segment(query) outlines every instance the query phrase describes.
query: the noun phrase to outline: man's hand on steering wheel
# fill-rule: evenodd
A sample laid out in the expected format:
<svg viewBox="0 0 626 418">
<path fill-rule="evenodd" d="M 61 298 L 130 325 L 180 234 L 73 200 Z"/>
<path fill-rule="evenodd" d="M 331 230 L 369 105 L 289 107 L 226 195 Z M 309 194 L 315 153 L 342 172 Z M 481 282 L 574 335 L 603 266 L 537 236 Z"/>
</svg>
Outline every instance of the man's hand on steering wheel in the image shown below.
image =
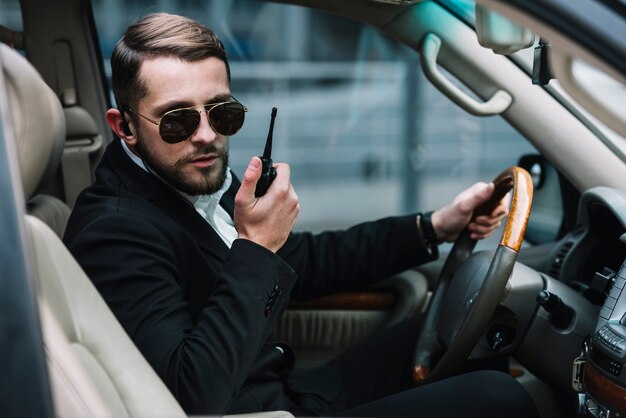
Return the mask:
<svg viewBox="0 0 626 418">
<path fill-rule="evenodd" d="M 490 213 L 478 216 L 472 220 L 475 209 L 490 199 L 494 191 L 495 187 L 493 182 L 487 183 L 479 182 L 466 189 L 455 197 L 451 203 L 436 211 L 432 215 L 432 224 L 439 242 L 450 242 L 455 241 L 466 226 L 471 233 L 471 238 L 476 240 L 483 239 L 489 236 L 501 225 L 502 221 L 508 214 L 509 196 L 505 196 Z"/>
<path fill-rule="evenodd" d="M 432 214 L 431 221 L 440 240 L 456 240 L 448 255 L 436 284 L 422 327 L 418 335 L 414 358 L 413 377 L 417 385 L 447 377 L 459 372 L 467 361 L 480 338 L 484 334 L 496 308 L 504 296 L 506 285 L 515 265 L 517 255 L 522 243 L 532 203 L 532 180 L 526 171 L 518 167 L 510 167 L 498 175 L 490 185 L 478 183 L 458 195 L 451 204 Z M 487 236 L 495 230 L 508 212 L 508 217 L 495 253 L 484 252 L 471 257 L 477 239 Z M 467 231 L 463 230 L 472 219 Z M 511 198 L 507 199 L 507 193 L 511 193 Z"/>
</svg>

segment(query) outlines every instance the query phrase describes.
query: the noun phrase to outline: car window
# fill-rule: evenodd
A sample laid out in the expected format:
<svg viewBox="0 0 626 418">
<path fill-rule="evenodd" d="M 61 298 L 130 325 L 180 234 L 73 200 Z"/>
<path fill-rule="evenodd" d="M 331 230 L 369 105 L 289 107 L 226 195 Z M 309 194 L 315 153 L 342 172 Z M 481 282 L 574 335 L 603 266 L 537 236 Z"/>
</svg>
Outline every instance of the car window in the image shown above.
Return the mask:
<svg viewBox="0 0 626 418">
<path fill-rule="evenodd" d="M 146 2 L 118 2 L 118 14 L 98 12 L 102 9 L 110 10 L 110 1 L 95 0 L 94 11 L 104 59 L 108 61 L 112 48 L 130 21 L 144 14 L 157 10 L 183 14 L 198 20 L 215 30 L 225 43 L 231 64 L 233 94 L 248 107 L 245 125 L 231 140 L 231 165 L 237 176 L 242 174 L 251 156 L 261 154 L 267 134 L 272 106 L 279 108 L 274 133 L 274 161 L 288 162 L 292 168 L 292 180 L 301 201 L 301 211 L 296 228 L 316 231 L 346 227 L 360 221 L 440 207 L 473 182 L 491 180 L 504 169 L 515 164 L 521 155 L 537 151 L 501 117 L 479 118 L 468 114 L 453 104 L 426 81 L 422 75 L 416 53 L 383 36 L 375 29 L 343 18 L 294 6 L 235 0 L 206 3 L 163 1 L 154 4 Z"/>
<path fill-rule="evenodd" d="M 0 13 L 0 25 L 14 31 L 22 31 L 23 27 L 21 10 L 19 0 L 2 0 L 2 13 Z"/>
<path fill-rule="evenodd" d="M 585 87 L 591 95 L 598 97 L 605 101 L 607 106 L 615 111 L 624 120 L 626 120 L 626 86 L 604 72 L 592 65 L 580 59 L 574 59 L 572 68 L 574 78 L 578 81 L 580 85 Z M 626 138 L 620 135 L 595 119 L 594 121 L 612 141 L 620 146 L 623 155 L 626 155 Z"/>
<path fill-rule="evenodd" d="M 23 26 L 21 8 L 18 0 L 4 0 L 1 4 L 2 12 L 0 15 L 0 42 L 7 44 L 19 50 L 23 49 L 23 37 L 21 33 L 23 30 Z"/>
</svg>

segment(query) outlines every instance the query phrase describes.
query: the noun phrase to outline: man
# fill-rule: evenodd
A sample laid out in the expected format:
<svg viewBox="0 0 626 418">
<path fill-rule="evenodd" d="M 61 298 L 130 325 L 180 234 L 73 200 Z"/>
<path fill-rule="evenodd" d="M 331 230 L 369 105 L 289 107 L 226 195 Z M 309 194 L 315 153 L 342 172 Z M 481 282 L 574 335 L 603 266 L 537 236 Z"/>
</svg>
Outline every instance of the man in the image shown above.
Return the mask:
<svg viewBox="0 0 626 418">
<path fill-rule="evenodd" d="M 408 362 L 397 360 L 412 351 L 411 340 L 417 333 L 417 320 L 390 330 L 320 368 L 292 377 L 293 353 L 289 346 L 271 341 L 276 320 L 290 298 L 308 299 L 347 289 L 361 287 L 434 258 L 434 240 L 452 241 L 469 222 L 474 209 L 490 197 L 494 185 L 477 184 L 460 194 L 453 203 L 419 220 L 415 215 L 385 219 L 338 232 L 316 235 L 291 233 L 300 206 L 291 182 L 289 165 L 276 163 L 277 176 L 264 197 L 255 198 L 255 186 L 261 174 L 260 160 L 253 156 L 240 184 L 228 168 L 228 136 L 235 134 L 243 122 L 245 108 L 230 95 L 230 73 L 224 48 L 213 32 L 188 18 L 156 13 L 131 24 L 112 54 L 113 88 L 118 108 L 107 111 L 106 120 L 119 139 L 110 143 L 97 170 L 95 183 L 80 195 L 66 230 L 65 241 L 137 346 L 189 414 L 217 414 L 286 409 L 298 414 L 379 414 L 378 407 L 397 415 L 416 416 L 416 410 L 405 399 L 440 410 L 434 402 L 442 391 L 454 390 L 461 405 L 469 399 L 481 407 L 499 409 L 509 401 L 520 411 L 529 404 L 526 394 L 521 403 L 513 398 L 523 391 L 503 375 L 481 374 L 393 395 L 410 387 Z M 480 217 L 468 225 L 475 239 L 487 236 L 499 225 L 507 210 L 502 204 L 489 216 Z M 481 400 L 468 387 L 482 380 L 498 389 Z M 370 378 L 367 390 L 358 376 L 369 368 L 382 376 Z M 379 367 L 359 365 L 370 356 Z"/>
</svg>

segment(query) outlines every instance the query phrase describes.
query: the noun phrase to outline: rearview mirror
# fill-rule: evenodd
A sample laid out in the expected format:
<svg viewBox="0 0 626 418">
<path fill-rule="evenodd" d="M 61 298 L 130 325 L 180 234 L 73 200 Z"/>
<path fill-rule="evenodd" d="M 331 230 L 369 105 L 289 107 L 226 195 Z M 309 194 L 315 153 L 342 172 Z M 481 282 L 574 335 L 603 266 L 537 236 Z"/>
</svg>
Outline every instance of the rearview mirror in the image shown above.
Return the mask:
<svg viewBox="0 0 626 418">
<path fill-rule="evenodd" d="M 532 46 L 535 38 L 533 32 L 513 22 L 500 14 L 481 5 L 476 4 L 476 31 L 479 42 L 481 46 L 491 49 L 497 54 L 507 55 Z"/>
</svg>

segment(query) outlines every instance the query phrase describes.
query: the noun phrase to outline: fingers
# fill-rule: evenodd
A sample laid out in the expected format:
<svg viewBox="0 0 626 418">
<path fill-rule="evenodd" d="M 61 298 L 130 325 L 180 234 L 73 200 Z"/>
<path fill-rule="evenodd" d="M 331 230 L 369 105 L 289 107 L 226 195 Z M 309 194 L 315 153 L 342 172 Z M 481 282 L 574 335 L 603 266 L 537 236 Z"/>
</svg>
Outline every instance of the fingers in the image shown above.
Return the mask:
<svg viewBox="0 0 626 418">
<path fill-rule="evenodd" d="M 290 181 L 290 165 L 279 163 L 273 165 L 276 170 L 276 177 L 268 189 L 266 194 L 258 198 L 254 196 L 256 184 L 261 174 L 261 164 L 260 159 L 253 157 L 243 177 L 241 186 L 235 198 L 234 222 L 239 238 L 247 239 L 275 252 L 283 245 L 292 229 L 300 210 L 298 197 Z"/>
<path fill-rule="evenodd" d="M 252 157 L 248 166 L 243 176 L 240 188 L 237 194 L 237 198 L 240 204 L 249 204 L 255 200 L 255 192 L 256 184 L 261 176 L 261 160 L 257 157 Z"/>
<path fill-rule="evenodd" d="M 276 205 L 276 202 L 280 202 L 283 207 L 283 216 L 285 216 L 287 221 L 294 221 L 299 213 L 300 209 L 299 204 L 299 199 L 290 180 L 291 167 L 287 164 L 281 163 L 277 163 L 273 165 L 276 170 L 277 174 L 275 179 L 272 183 L 264 197 L 267 196 L 266 201 L 261 203 L 263 204 Z"/>
<path fill-rule="evenodd" d="M 508 210 L 507 205 L 502 202 L 492 211 L 491 215 L 483 215 L 478 217 L 468 224 L 468 229 L 470 230 L 472 239 L 483 239 L 494 233 L 502 224 L 502 222 L 508 214 Z"/>
<path fill-rule="evenodd" d="M 293 189 L 290 180 L 290 175 L 291 169 L 289 165 L 284 163 L 276 163 L 272 165 L 275 169 L 277 174 L 275 179 L 270 186 L 267 193 L 271 190 L 278 193 L 284 193 L 288 192 L 289 188 Z"/>
<path fill-rule="evenodd" d="M 449 205 L 435 212 L 432 217 L 433 225 L 439 239 L 443 241 L 451 241 L 455 239 L 466 226 L 470 230 L 472 239 L 482 239 L 492 234 L 501 224 L 503 219 L 507 216 L 510 199 L 509 193 L 497 204 L 490 214 L 477 216 L 475 220 L 471 218 L 475 210 L 490 199 L 494 193 L 495 187 L 493 182 L 488 183 L 478 182 L 468 188 L 455 197 L 451 205 Z"/>
<path fill-rule="evenodd" d="M 508 214 L 508 208 L 504 203 L 500 203 L 489 215 L 481 215 L 476 217 L 473 221 L 478 224 L 488 226 L 496 223 L 500 221 L 505 218 Z"/>
<path fill-rule="evenodd" d="M 495 222 L 487 224 L 480 224 L 476 222 L 471 222 L 468 224 L 468 228 L 471 234 L 470 235 L 472 239 L 482 239 L 487 237 L 494 233 L 502 224 L 502 220 L 500 220 Z"/>
<path fill-rule="evenodd" d="M 459 194 L 455 199 L 455 203 L 457 203 L 461 211 L 465 213 L 472 213 L 476 208 L 490 199 L 495 188 L 493 182 L 488 183 L 478 182 Z"/>
</svg>

